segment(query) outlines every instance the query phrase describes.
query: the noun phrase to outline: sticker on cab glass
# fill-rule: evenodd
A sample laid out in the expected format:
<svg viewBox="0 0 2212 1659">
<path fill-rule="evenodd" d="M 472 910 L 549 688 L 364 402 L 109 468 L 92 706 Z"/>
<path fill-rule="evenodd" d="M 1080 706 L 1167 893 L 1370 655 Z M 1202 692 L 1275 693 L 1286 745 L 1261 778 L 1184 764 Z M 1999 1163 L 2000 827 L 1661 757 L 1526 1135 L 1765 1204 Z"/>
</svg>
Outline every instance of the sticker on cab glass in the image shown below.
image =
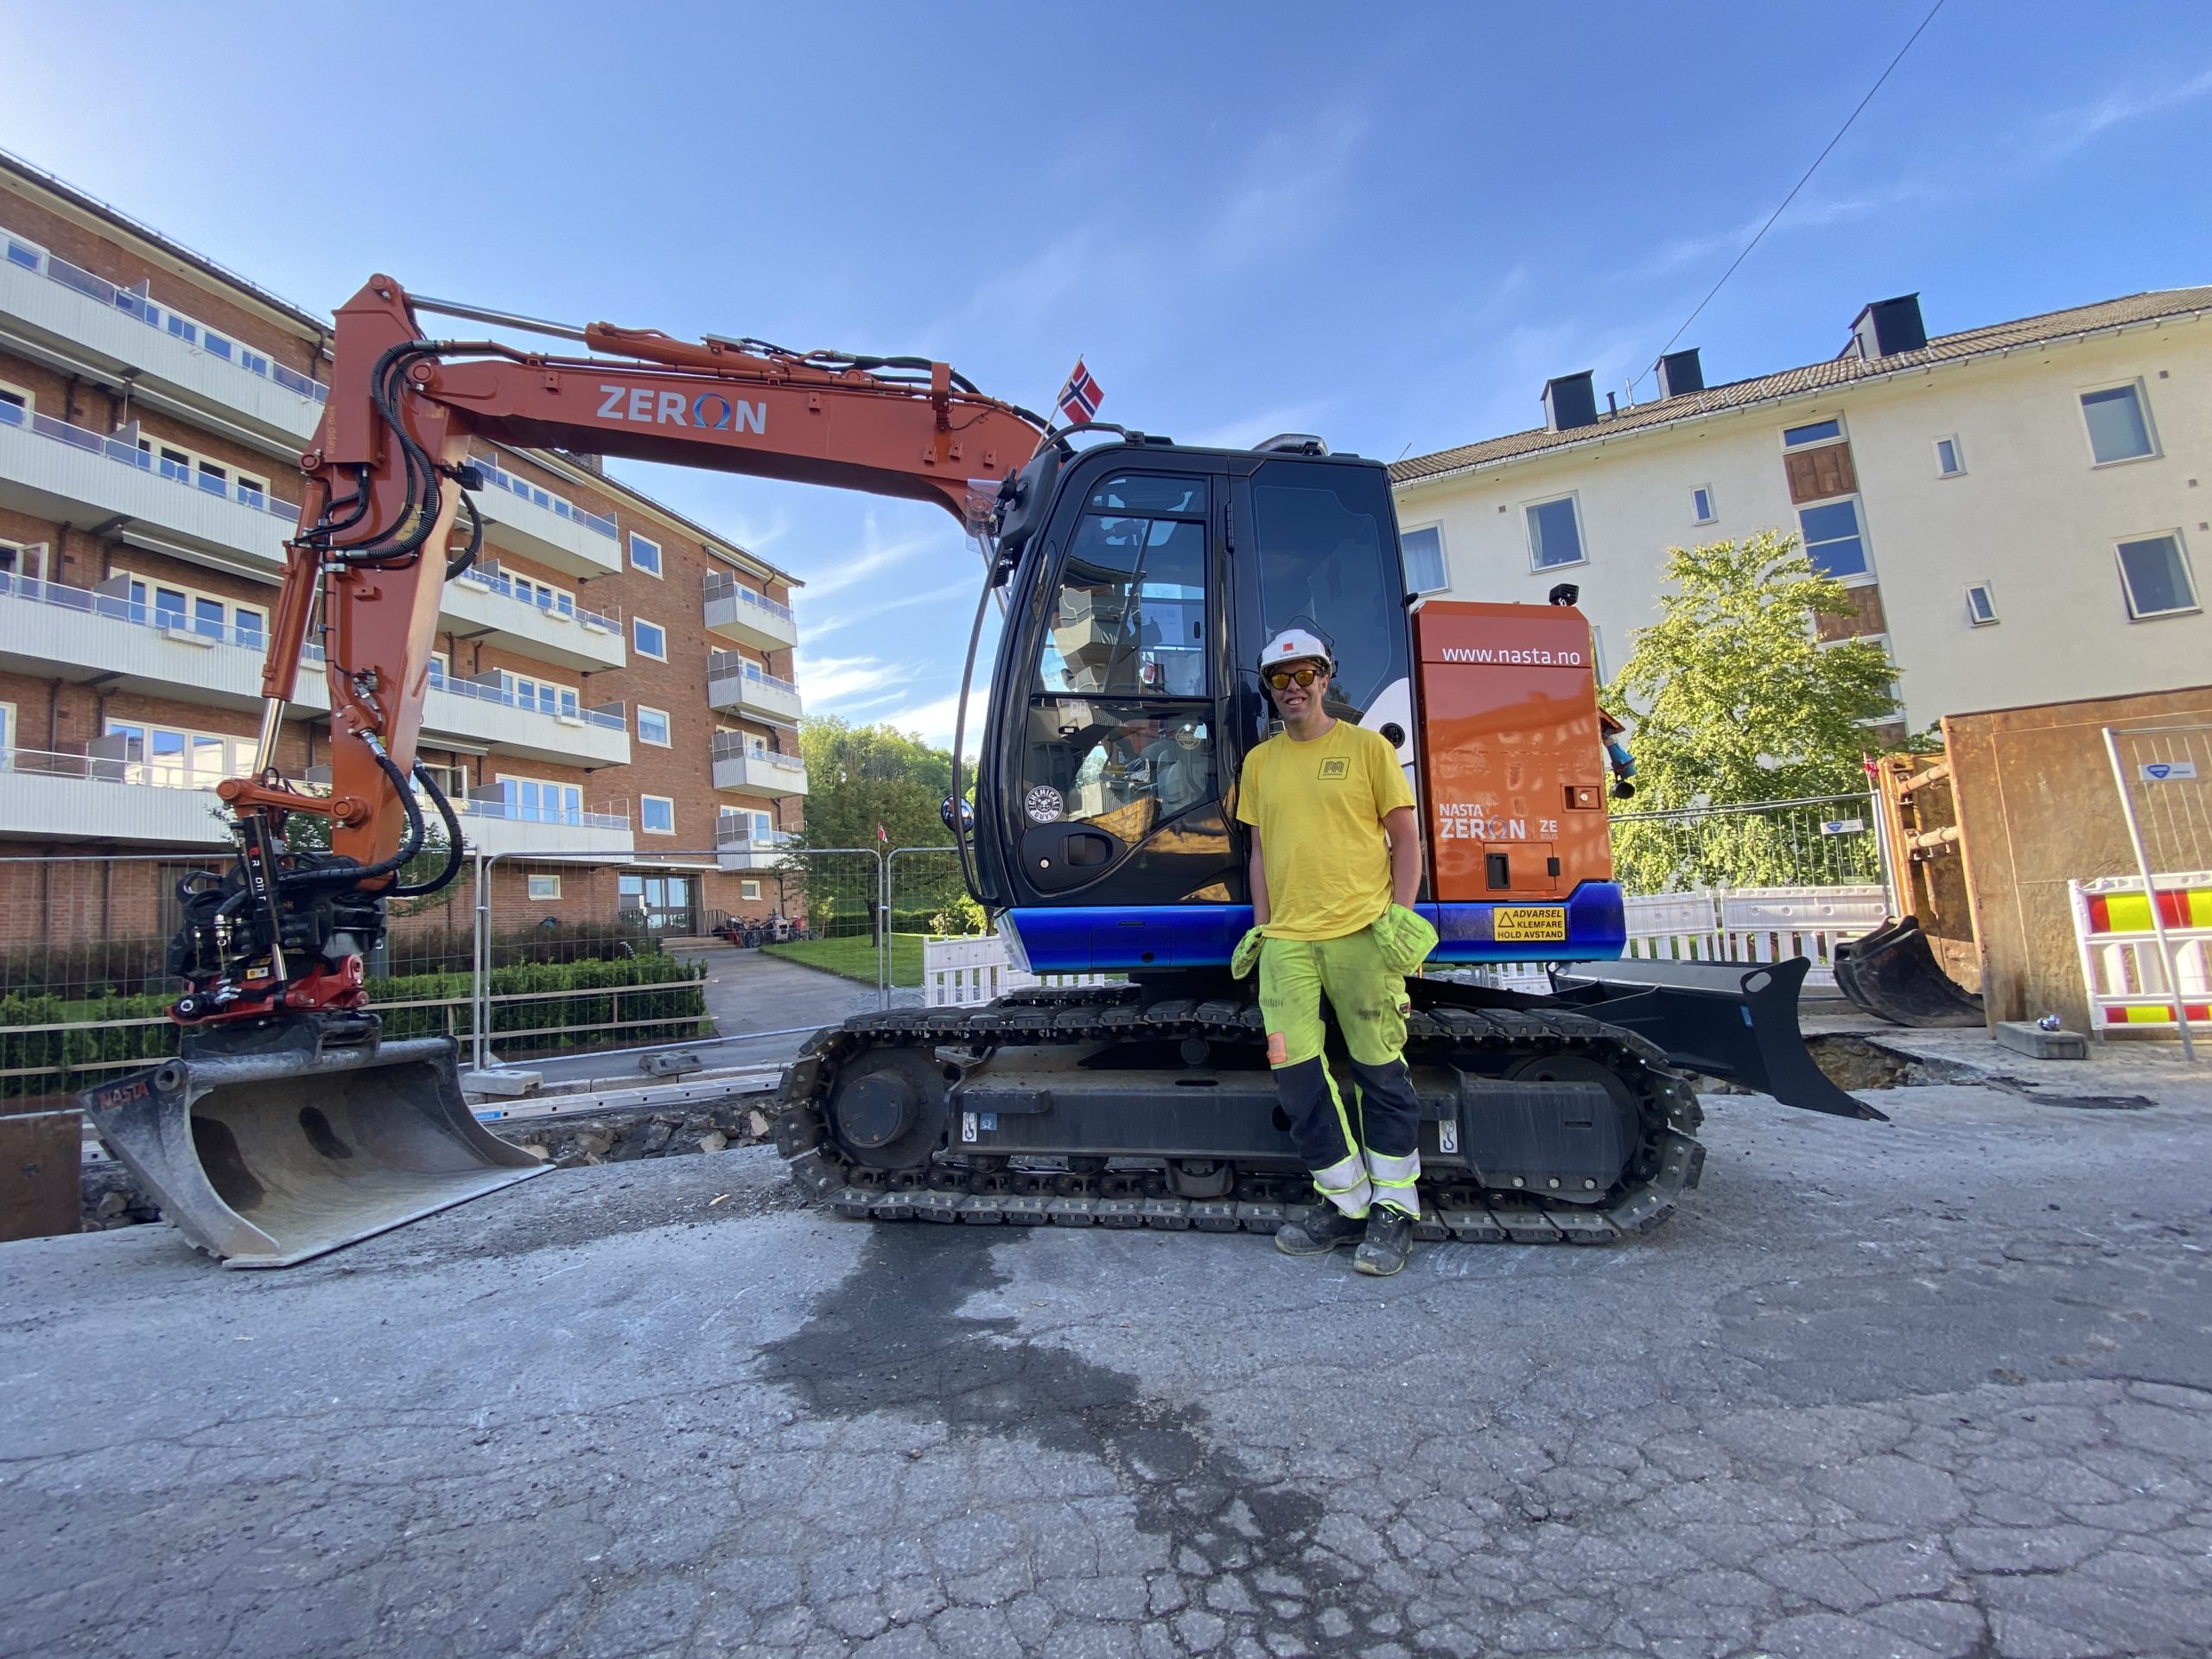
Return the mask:
<svg viewBox="0 0 2212 1659">
<path fill-rule="evenodd" d="M 1563 907 L 1499 908 L 1493 912 L 1493 940 L 1499 942 L 1564 942 L 1567 937 L 1566 912 Z"/>
<path fill-rule="evenodd" d="M 1051 786 L 1040 785 L 1031 789 L 1025 798 L 1025 811 L 1033 823 L 1045 824 L 1058 821 L 1063 815 L 1065 803 L 1061 791 Z"/>
</svg>

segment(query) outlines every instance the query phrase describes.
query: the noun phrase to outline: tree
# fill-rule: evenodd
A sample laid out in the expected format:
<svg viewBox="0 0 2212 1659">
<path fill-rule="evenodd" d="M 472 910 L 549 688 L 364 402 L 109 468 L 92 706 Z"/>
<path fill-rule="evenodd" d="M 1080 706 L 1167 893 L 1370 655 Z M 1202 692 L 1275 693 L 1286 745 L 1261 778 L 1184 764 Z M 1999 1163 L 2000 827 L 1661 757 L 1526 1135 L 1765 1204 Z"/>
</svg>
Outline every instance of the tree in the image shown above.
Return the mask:
<svg viewBox="0 0 2212 1659">
<path fill-rule="evenodd" d="M 1821 643 L 1817 619 L 1853 614 L 1844 584 L 1814 568 L 1795 537 L 1767 531 L 1746 539 L 1669 550 L 1660 621 L 1635 633 L 1632 655 L 1605 696 L 1614 712 L 1633 721 L 1639 812 L 1796 799 L 1862 791 L 1870 724 L 1896 716 L 1895 667 L 1880 645 L 1862 639 Z M 1764 814 L 1709 820 L 1694 838 L 1663 823 L 1624 821 L 1616 838 L 1617 865 L 1630 891 L 1652 892 L 1702 884 L 1744 885 L 1791 879 L 1793 826 Z"/>
<path fill-rule="evenodd" d="M 967 897 L 941 807 L 951 787 L 951 755 L 887 725 L 857 728 L 833 717 L 810 717 L 802 724 L 801 744 L 810 780 L 804 830 L 796 840 L 798 869 L 814 925 L 826 932 L 872 931 L 873 871 L 824 849 L 944 848 L 943 855 L 901 857 L 892 868 L 893 925 L 905 931 L 968 931 L 980 924 L 980 912 Z"/>
</svg>

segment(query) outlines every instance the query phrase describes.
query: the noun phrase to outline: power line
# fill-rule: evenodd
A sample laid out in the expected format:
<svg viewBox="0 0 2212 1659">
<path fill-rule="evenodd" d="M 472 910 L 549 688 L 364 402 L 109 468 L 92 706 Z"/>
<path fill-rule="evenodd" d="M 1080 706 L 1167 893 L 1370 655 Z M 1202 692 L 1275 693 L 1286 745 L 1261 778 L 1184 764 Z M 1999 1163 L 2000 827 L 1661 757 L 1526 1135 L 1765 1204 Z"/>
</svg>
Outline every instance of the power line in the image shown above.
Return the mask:
<svg viewBox="0 0 2212 1659">
<path fill-rule="evenodd" d="M 1654 358 L 1663 357 L 1713 300 L 1756 247 L 1844 137 L 1943 6 L 1945 0 L 1935 0 L 1935 3 L 1836 132 L 1751 239 Z M 1630 382 L 1630 391 L 1651 369 L 1648 367 Z"/>
</svg>

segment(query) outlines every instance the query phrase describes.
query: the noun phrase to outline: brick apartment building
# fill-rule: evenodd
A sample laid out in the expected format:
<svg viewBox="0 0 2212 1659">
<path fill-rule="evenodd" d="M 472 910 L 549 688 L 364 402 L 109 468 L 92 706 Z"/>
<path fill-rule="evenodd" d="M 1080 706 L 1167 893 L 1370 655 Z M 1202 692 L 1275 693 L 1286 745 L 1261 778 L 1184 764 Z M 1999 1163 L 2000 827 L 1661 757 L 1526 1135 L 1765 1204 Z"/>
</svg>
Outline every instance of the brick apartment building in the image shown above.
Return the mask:
<svg viewBox="0 0 2212 1659">
<path fill-rule="evenodd" d="M 17 159 L 0 153 L 0 858 L 83 857 L 81 865 L 0 864 L 0 937 L 52 936 L 61 911 L 118 933 L 165 930 L 162 897 L 176 873 L 219 862 L 227 842 L 212 788 L 251 766 L 264 643 L 299 495 L 296 460 L 321 416 L 331 325 Z M 494 927 L 611 918 L 630 909 L 671 933 L 705 926 L 712 912 L 766 913 L 778 894 L 763 873 L 801 817 L 807 786 L 797 739 L 791 577 L 601 472 L 593 458 L 479 446 L 486 540 L 478 568 L 445 589 L 421 751 L 459 808 L 467 841 L 498 858 L 493 898 Z M 327 697 L 318 663 L 303 667 L 279 759 L 289 776 L 314 779 L 327 747 Z"/>
</svg>

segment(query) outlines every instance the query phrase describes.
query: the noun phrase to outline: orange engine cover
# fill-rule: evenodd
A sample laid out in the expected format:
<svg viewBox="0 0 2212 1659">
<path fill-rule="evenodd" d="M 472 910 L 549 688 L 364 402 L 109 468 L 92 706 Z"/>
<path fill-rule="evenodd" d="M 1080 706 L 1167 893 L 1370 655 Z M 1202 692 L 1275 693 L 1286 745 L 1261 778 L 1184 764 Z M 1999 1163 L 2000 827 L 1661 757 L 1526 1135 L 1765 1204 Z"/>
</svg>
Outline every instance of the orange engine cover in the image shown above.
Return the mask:
<svg viewBox="0 0 2212 1659">
<path fill-rule="evenodd" d="M 1605 803 L 1606 764 L 1599 721 L 1592 631 L 1579 609 L 1563 607 L 1447 601 L 1426 603 L 1414 614 L 1414 639 L 1422 715 L 1423 803 L 1432 852 L 1433 897 L 1445 902 L 1565 896 L 1583 881 L 1611 880 L 1611 865 Z"/>
</svg>

